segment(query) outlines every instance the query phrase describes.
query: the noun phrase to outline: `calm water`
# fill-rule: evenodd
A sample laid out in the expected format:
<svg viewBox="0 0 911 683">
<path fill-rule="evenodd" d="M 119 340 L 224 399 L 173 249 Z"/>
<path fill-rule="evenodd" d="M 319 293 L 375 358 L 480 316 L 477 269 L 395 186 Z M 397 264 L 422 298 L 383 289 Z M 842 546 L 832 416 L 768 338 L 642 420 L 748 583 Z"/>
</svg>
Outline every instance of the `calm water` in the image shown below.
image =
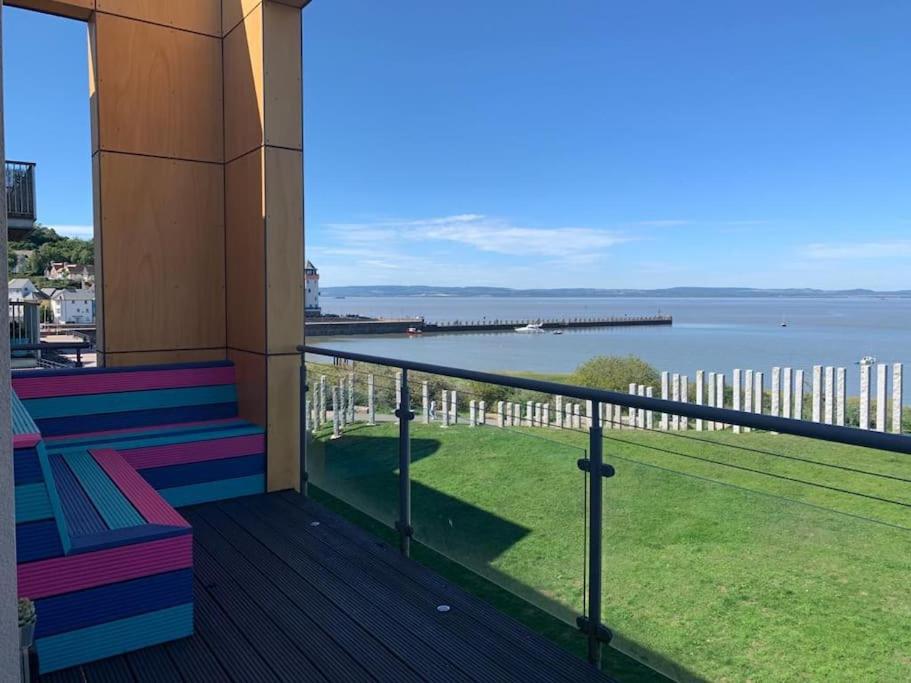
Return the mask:
<svg viewBox="0 0 911 683">
<path fill-rule="evenodd" d="M 638 355 L 659 369 L 693 375 L 696 369 L 730 372 L 734 367 L 769 371 L 775 365 L 809 369 L 815 364 L 848 366 L 849 393 L 856 393 L 859 381 L 856 363 L 864 355 L 873 355 L 881 362 L 904 362 L 911 373 L 911 299 L 846 298 L 790 299 L 749 299 L 553 298 L 531 299 L 501 298 L 359 298 L 337 299 L 324 297 L 321 303 L 326 313 L 354 313 L 384 317 L 424 316 L 428 321 L 489 319 L 524 319 L 669 313 L 675 317 L 673 327 L 617 328 L 569 331 L 563 334 L 471 333 L 427 335 L 411 338 L 404 335 L 313 338 L 313 343 L 334 348 L 489 371 L 522 370 L 566 373 L 594 355 Z M 905 397 L 911 402 L 911 375 L 905 381 Z"/>
</svg>

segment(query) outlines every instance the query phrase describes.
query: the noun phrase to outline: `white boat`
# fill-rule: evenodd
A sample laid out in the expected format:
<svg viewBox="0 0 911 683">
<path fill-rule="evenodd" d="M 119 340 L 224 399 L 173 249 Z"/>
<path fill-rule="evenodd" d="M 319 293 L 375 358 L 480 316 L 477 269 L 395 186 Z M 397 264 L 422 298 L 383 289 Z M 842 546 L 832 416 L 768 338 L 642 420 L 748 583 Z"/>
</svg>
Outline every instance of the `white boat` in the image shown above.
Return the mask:
<svg viewBox="0 0 911 683">
<path fill-rule="evenodd" d="M 528 323 L 526 326 L 514 328 L 516 332 L 525 333 L 539 333 L 544 332 L 543 323 Z"/>
<path fill-rule="evenodd" d="M 856 363 L 861 366 L 874 365 L 876 362 L 876 357 L 869 355 L 865 355 Z"/>
</svg>

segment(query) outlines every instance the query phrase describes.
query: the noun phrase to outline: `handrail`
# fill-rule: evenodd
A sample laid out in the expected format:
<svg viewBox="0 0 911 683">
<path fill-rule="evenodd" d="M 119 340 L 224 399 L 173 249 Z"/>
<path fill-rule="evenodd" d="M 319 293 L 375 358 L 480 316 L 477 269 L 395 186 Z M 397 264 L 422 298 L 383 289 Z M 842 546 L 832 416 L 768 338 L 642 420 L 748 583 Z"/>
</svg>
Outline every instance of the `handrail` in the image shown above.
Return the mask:
<svg viewBox="0 0 911 683">
<path fill-rule="evenodd" d="M 906 435 L 862 430 L 850 427 L 823 424 L 767 415 L 648 397 L 527 378 L 515 377 L 499 374 L 331 349 L 309 345 L 297 346 L 298 352 L 344 359 L 439 375 L 598 402 L 747 427 L 825 441 L 911 455 L 911 437 Z"/>
</svg>

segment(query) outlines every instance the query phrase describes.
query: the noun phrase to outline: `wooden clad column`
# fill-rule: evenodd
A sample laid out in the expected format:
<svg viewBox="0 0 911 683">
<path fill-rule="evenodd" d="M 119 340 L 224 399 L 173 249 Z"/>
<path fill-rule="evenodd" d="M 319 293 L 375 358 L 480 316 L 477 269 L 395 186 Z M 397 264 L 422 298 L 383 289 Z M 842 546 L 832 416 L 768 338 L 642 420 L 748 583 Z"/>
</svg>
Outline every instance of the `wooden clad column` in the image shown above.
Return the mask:
<svg viewBox="0 0 911 683">
<path fill-rule="evenodd" d="M 96 262 L 100 268 L 96 288 L 100 361 L 111 366 L 224 359 L 226 346 L 224 233 L 224 129 L 221 0 L 188 0 L 184 2 L 161 2 L 157 0 L 91 0 L 95 10 L 90 17 L 91 108 L 95 206 Z"/>
<path fill-rule="evenodd" d="M 242 416 L 266 426 L 268 458 L 267 484 L 270 491 L 298 486 L 299 387 L 297 346 L 303 342 L 304 278 L 301 65 L 301 2 L 270 0 L 223 0 L 225 199 L 225 235 L 227 355 L 237 366 Z"/>
</svg>

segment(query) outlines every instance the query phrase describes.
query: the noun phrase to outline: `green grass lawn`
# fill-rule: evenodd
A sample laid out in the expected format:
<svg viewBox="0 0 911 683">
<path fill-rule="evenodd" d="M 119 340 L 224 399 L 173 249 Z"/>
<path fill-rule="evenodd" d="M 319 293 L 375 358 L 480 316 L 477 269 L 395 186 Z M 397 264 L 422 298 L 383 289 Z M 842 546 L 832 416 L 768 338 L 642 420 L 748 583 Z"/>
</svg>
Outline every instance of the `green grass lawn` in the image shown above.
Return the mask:
<svg viewBox="0 0 911 683">
<path fill-rule="evenodd" d="M 605 481 L 604 621 L 615 632 L 614 647 L 679 680 L 910 680 L 911 676 L 911 463 L 908 457 L 778 435 L 715 433 L 666 434 L 606 431 L 604 445 L 605 461 L 615 465 L 617 476 Z M 587 435 L 566 431 L 412 425 L 412 514 L 417 540 L 424 545 L 415 555 L 577 652 L 584 652 L 583 639 L 538 610 L 571 625 L 583 608 L 585 517 L 585 481 L 575 462 L 586 453 Z M 357 425 L 335 442 L 322 433 L 311 451 L 311 474 L 315 485 L 388 526 L 397 518 L 397 425 L 388 423 L 372 427 Z M 607 658 L 607 669 L 622 680 L 645 680 L 650 674 L 617 654 Z"/>
</svg>

